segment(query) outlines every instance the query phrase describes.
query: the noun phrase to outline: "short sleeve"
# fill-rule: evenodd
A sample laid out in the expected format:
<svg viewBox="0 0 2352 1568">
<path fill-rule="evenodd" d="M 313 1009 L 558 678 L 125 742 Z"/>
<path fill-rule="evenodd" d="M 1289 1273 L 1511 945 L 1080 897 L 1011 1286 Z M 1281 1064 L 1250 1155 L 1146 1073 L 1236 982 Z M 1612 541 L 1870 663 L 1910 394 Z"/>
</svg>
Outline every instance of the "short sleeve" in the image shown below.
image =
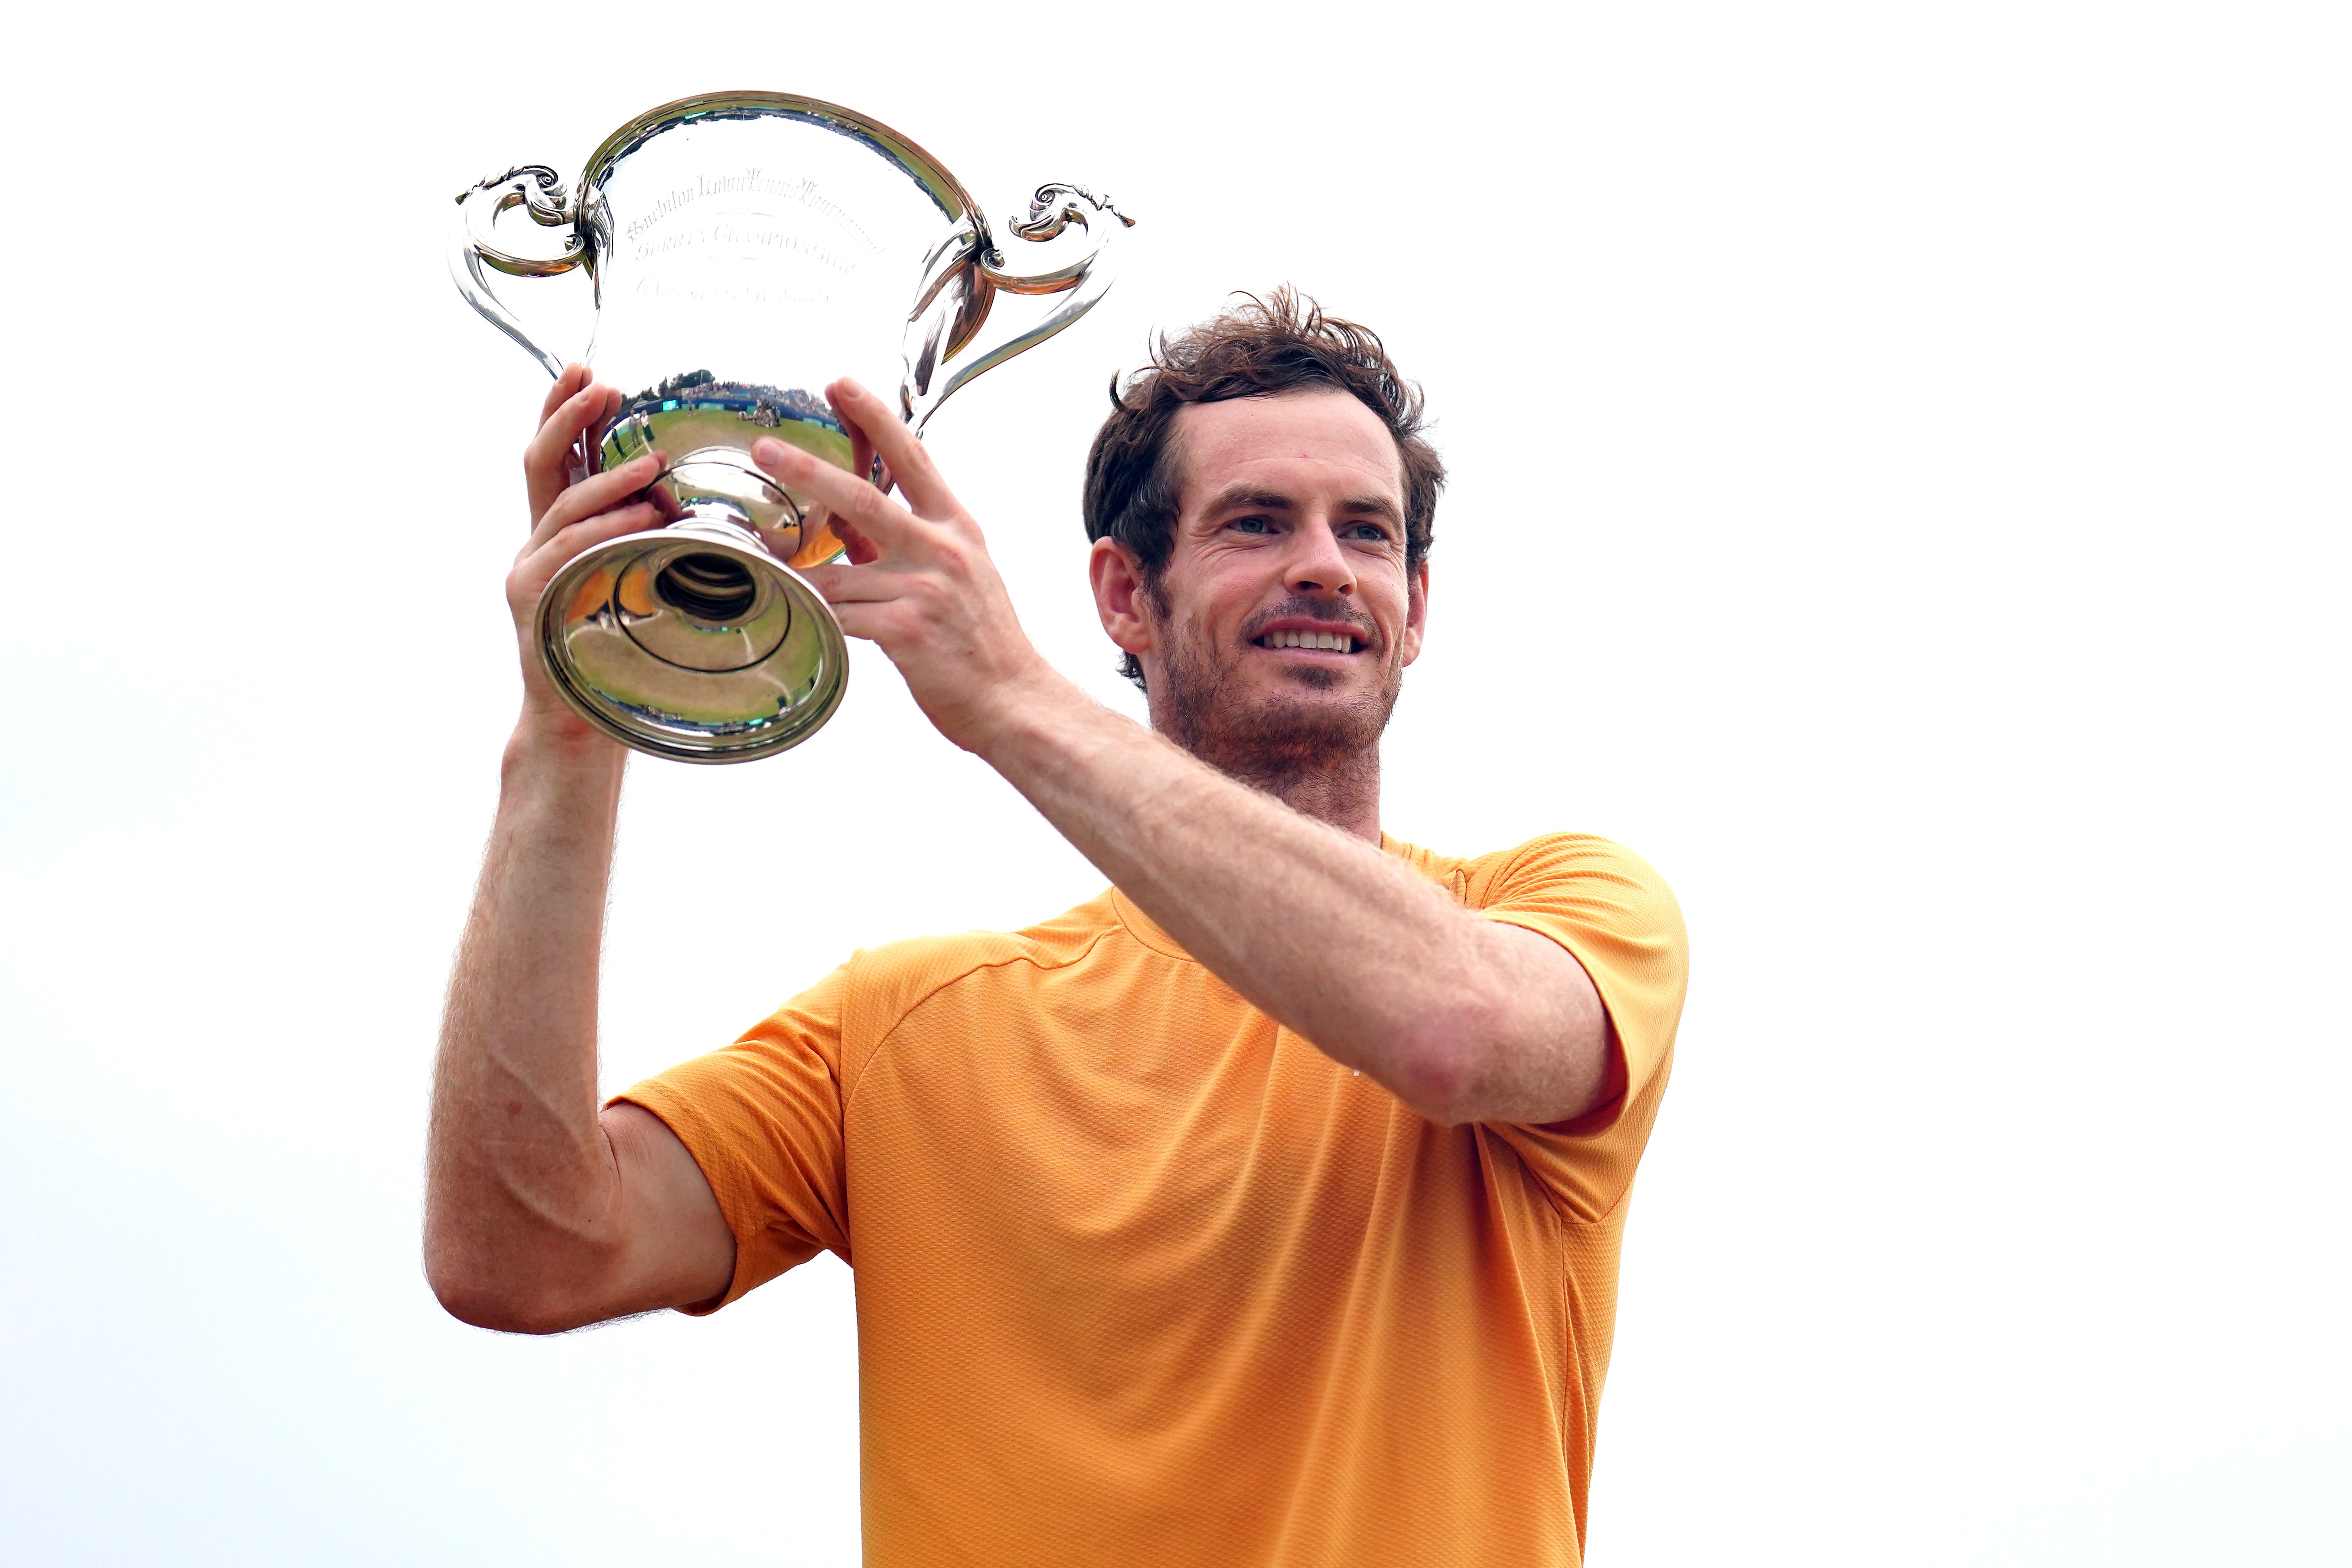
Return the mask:
<svg viewBox="0 0 2352 1568">
<path fill-rule="evenodd" d="M 842 1018 L 847 988 L 846 965 L 722 1048 L 682 1063 L 613 1098 L 641 1106 L 661 1119 L 685 1144 L 712 1188 L 737 1244 L 736 1271 L 725 1296 L 688 1311 L 709 1312 L 825 1249 L 848 1259 L 841 1079 Z"/>
<path fill-rule="evenodd" d="M 1574 1121 L 1538 1126 L 1495 1125 L 1486 1130 L 1510 1145 L 1568 1216 L 1587 1222 L 1605 1217 L 1629 1189 L 1669 1074 L 1688 974 L 1686 937 L 1677 901 L 1660 876 L 1640 858 L 1609 840 L 1578 835 L 1555 835 L 1472 865 L 1467 900 L 1486 918 L 1524 927 L 1559 943 L 1582 963 L 1607 1009 L 1626 1076 L 1622 1097 Z"/>
</svg>

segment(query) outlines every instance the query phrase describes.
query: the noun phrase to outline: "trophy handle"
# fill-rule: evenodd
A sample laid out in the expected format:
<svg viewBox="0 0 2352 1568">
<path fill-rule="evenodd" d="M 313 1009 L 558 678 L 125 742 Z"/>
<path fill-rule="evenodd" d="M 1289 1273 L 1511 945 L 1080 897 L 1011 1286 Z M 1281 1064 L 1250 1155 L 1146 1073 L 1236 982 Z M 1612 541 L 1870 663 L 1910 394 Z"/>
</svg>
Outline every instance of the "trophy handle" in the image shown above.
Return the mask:
<svg viewBox="0 0 2352 1568">
<path fill-rule="evenodd" d="M 1087 230 L 1091 244 L 1076 259 L 1049 271 L 1027 275 L 1007 270 L 1004 254 L 994 247 L 977 212 L 933 253 L 909 327 L 907 383 L 902 391 L 903 413 L 919 433 L 936 408 L 966 383 L 1060 331 L 1084 315 L 1107 291 L 1113 279 L 1104 257 L 1117 232 L 1134 224 L 1109 202 L 1075 184 L 1041 185 L 1031 200 L 1027 218 L 1010 222 L 1011 234 L 1040 244 L 1060 236 L 1073 221 Z M 1017 331 L 982 332 L 992 295 L 999 291 L 1025 295 L 1064 294 L 1061 303 L 1041 321 Z M 946 285 L 969 269 L 969 291 L 949 291 Z"/>
<path fill-rule="evenodd" d="M 586 229 L 559 175 L 546 165 L 523 166 L 484 181 L 457 197 L 457 222 L 448 262 L 452 278 L 466 302 L 533 356 L 552 376 L 561 377 L 564 363 L 535 342 L 492 292 L 485 268 L 517 278 L 551 277 L 572 271 L 592 254 Z M 551 260 L 517 257 L 490 243 L 491 225 L 499 214 L 520 205 L 541 226 L 567 229 L 562 255 Z"/>
</svg>

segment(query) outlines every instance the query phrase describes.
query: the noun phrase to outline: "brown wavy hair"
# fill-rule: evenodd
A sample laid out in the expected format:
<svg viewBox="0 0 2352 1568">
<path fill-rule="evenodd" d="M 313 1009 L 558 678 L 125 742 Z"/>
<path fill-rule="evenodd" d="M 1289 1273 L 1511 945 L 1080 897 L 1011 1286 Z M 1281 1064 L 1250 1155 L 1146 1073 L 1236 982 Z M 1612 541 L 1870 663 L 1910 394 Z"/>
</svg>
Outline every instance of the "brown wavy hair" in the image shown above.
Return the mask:
<svg viewBox="0 0 2352 1568">
<path fill-rule="evenodd" d="M 1182 483 L 1181 462 L 1171 439 L 1177 417 L 1186 405 L 1325 387 L 1351 394 L 1381 417 L 1398 447 L 1403 480 L 1408 568 L 1418 567 L 1433 543 L 1433 510 L 1445 477 L 1442 460 L 1426 437 L 1423 393 L 1402 376 L 1376 333 L 1358 323 L 1326 315 L 1311 298 L 1303 299 L 1286 285 L 1263 300 L 1248 295 L 1210 321 L 1174 337 L 1160 336 L 1144 370 L 1111 384 L 1112 411 L 1094 440 L 1087 466 L 1082 508 L 1088 541 L 1114 538 L 1134 555 L 1147 590 L 1155 590 L 1172 548 Z M 1140 687 L 1144 678 L 1137 657 L 1122 653 L 1120 671 Z"/>
</svg>

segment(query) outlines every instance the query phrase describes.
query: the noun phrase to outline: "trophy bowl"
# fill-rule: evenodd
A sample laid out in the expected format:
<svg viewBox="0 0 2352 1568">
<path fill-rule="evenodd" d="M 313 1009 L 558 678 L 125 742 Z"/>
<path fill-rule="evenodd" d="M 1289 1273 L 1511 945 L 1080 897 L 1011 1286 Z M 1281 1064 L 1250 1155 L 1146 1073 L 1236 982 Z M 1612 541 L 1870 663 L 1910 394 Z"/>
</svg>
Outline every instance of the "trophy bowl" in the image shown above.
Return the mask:
<svg viewBox="0 0 2352 1568">
<path fill-rule="evenodd" d="M 818 389 L 842 374 L 880 392 L 897 386 L 900 416 L 919 435 L 938 405 L 970 380 L 1060 331 L 1088 310 L 1109 285 L 1105 249 L 1129 219 L 1079 186 L 1042 185 L 1008 235 L 1043 247 L 1039 270 L 1013 271 L 972 198 L 929 153 L 877 121 L 811 98 L 744 90 L 685 99 L 639 115 L 604 141 L 569 191 L 551 167 L 518 167 L 460 194 L 450 272 L 471 306 L 560 376 L 564 361 L 541 346 L 492 291 L 492 277 L 547 278 L 583 269 L 593 286 L 594 330 L 580 358 L 625 395 L 622 408 L 586 442 L 591 472 L 658 449 L 666 467 L 645 494 L 669 521 L 589 550 L 562 567 L 541 599 L 536 623 L 539 651 L 559 690 L 587 721 L 635 750 L 677 760 L 725 763 L 771 755 L 807 739 L 839 706 L 846 679 L 846 647 L 835 616 L 799 572 L 842 552 L 826 507 L 771 479 L 751 459 L 752 443 L 772 437 L 855 471 L 853 440 Z M 1044 313 L 1020 322 L 992 319 L 998 293 L 1058 296 Z M 862 477 L 887 484 L 878 464 Z"/>
</svg>

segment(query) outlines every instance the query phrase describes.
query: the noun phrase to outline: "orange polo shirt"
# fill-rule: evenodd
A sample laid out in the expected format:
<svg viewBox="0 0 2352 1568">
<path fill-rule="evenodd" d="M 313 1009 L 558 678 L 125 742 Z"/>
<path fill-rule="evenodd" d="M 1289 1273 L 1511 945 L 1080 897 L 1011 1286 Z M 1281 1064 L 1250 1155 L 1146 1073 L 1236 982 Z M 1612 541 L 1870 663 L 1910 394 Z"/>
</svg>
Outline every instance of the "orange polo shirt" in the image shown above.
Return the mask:
<svg viewBox="0 0 2352 1568">
<path fill-rule="evenodd" d="M 1384 843 L 1475 910 L 1559 941 L 1591 974 L 1612 1018 L 1629 1073 L 1623 1098 L 1576 1124 L 1435 1126 L 1253 1008 L 1114 890 L 1027 931 L 927 938 L 864 952 L 735 1042 L 627 1091 L 677 1132 L 710 1182 L 738 1243 L 737 1274 L 719 1306 L 826 1248 L 854 1266 L 859 1340 L 865 1560 L 873 1568 L 1157 1568 L 1327 1564 L 1552 1568 L 1580 1562 L 1597 1406 L 1609 1355 L 1625 1200 L 1667 1078 L 1686 973 L 1684 931 L 1673 896 L 1645 863 L 1605 839 L 1559 835 L 1468 861 Z"/>
</svg>

